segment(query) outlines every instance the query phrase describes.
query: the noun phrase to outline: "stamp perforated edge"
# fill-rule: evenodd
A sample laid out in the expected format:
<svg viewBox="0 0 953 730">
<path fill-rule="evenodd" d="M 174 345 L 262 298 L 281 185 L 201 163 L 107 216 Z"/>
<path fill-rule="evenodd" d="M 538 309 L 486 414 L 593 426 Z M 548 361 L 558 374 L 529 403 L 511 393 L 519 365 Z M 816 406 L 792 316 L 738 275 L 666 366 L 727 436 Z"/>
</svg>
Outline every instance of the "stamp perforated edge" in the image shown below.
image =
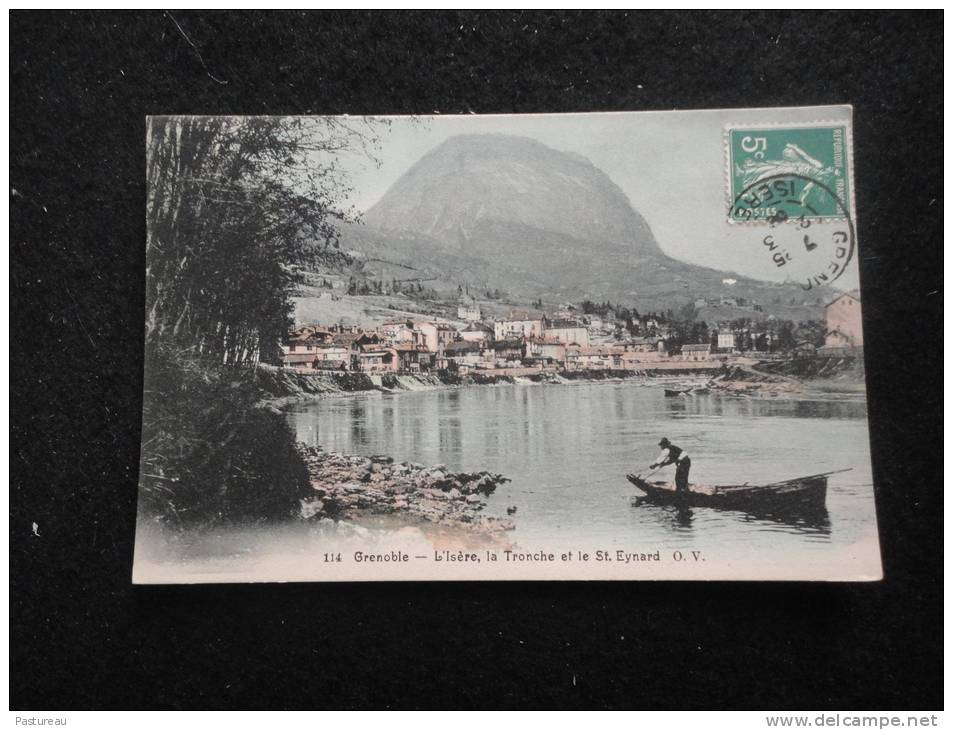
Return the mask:
<svg viewBox="0 0 953 730">
<path fill-rule="evenodd" d="M 723 181 L 725 194 L 726 223 L 733 226 L 763 227 L 769 223 L 765 220 L 736 220 L 732 218 L 731 211 L 735 203 L 732 193 L 732 167 L 730 135 L 732 131 L 750 129 L 787 128 L 792 129 L 816 127 L 828 127 L 837 126 L 844 127 L 846 131 L 846 140 L 848 191 L 847 211 L 853 225 L 856 226 L 856 209 L 855 198 L 856 190 L 854 170 L 853 131 L 853 115 L 847 119 L 820 119 L 792 122 L 776 122 L 725 124 L 722 131 L 722 141 L 725 160 Z M 842 218 L 818 218 L 826 221 L 842 220 Z M 842 205 L 846 202 L 841 200 Z"/>
</svg>

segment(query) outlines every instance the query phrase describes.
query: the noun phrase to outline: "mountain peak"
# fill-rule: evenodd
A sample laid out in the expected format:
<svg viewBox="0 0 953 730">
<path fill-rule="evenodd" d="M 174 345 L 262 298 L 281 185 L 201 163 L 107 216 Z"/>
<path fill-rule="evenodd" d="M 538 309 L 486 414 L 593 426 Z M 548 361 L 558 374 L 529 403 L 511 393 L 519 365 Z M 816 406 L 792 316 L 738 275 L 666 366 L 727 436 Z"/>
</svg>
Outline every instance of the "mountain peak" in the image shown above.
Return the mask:
<svg viewBox="0 0 953 730">
<path fill-rule="evenodd" d="M 469 134 L 450 137 L 428 153 L 404 174 L 366 215 L 366 223 L 382 230 L 399 231 L 436 237 L 455 249 L 465 245 L 479 229 L 490 225 L 498 230 L 502 224 L 578 239 L 582 243 L 595 243 L 621 249 L 636 255 L 660 252 L 647 224 L 631 205 L 623 191 L 587 159 L 578 154 L 559 151 L 529 137 L 498 134 Z"/>
<path fill-rule="evenodd" d="M 763 302 L 804 297 L 797 287 L 756 282 L 739 276 L 728 292 L 724 273 L 675 260 L 662 253 L 647 223 L 612 179 L 581 155 L 556 150 L 532 138 L 499 134 L 467 134 L 449 138 L 431 150 L 412 166 L 365 215 L 365 226 L 349 228 L 348 246 L 374 259 L 378 266 L 392 266 L 395 275 L 443 283 L 452 288 L 463 283 L 506 292 L 520 302 L 543 297 L 556 301 L 605 300 L 636 302 L 641 307 L 672 308 L 704 298 L 737 297 Z"/>
<path fill-rule="evenodd" d="M 549 156 L 559 156 L 596 170 L 591 161 L 576 152 L 559 151 L 546 145 L 532 137 L 499 133 L 471 134 L 456 135 L 448 138 L 434 148 L 428 155 L 453 154 L 463 154 L 470 153 L 488 157 L 507 158 L 513 155 L 530 157 L 534 155 Z"/>
</svg>

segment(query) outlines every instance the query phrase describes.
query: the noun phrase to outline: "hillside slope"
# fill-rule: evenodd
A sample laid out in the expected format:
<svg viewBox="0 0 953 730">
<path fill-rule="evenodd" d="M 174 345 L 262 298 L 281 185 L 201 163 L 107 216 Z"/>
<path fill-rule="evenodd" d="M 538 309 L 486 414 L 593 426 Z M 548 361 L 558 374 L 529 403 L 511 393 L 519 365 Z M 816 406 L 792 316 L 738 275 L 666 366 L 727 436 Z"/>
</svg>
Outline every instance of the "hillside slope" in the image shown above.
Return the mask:
<svg viewBox="0 0 953 730">
<path fill-rule="evenodd" d="M 675 307 L 700 298 L 717 299 L 723 296 L 758 300 L 767 311 L 789 316 L 793 298 L 801 315 L 818 309 L 795 285 L 767 283 L 678 261 L 663 254 L 644 218 L 635 210 L 621 189 L 589 161 L 578 155 L 557 151 L 529 138 L 500 135 L 463 135 L 446 140 L 411 167 L 365 215 L 364 225 L 346 227 L 342 239 L 346 248 L 359 252 L 382 278 L 417 279 L 441 282 L 448 287 L 462 284 L 502 290 L 515 299 L 556 301 L 603 300 L 634 302 L 641 307 Z"/>
</svg>

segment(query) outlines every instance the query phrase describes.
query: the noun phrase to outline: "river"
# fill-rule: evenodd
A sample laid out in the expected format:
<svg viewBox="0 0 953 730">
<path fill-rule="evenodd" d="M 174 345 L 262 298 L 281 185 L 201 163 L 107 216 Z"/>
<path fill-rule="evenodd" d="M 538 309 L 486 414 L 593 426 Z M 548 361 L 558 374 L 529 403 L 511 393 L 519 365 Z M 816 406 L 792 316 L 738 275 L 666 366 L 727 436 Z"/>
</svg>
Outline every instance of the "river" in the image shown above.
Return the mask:
<svg viewBox="0 0 953 730">
<path fill-rule="evenodd" d="M 296 404 L 287 415 L 300 441 L 330 450 L 367 455 L 386 454 L 397 460 L 446 465 L 452 471 L 494 471 L 511 478 L 488 499 L 486 514 L 505 516 L 510 509 L 516 528 L 506 535 L 519 549 L 630 548 L 688 552 L 697 549 L 719 564 L 693 576 L 725 578 L 875 578 L 880 571 L 865 402 L 859 401 L 791 401 L 747 399 L 717 395 L 665 397 L 663 388 L 649 380 L 465 387 L 412 392 L 352 394 Z M 624 479 L 627 472 L 647 473 L 664 435 L 691 455 L 691 483 L 767 483 L 820 472 L 851 469 L 830 477 L 826 512 L 806 518 L 774 518 L 706 508 L 679 509 L 632 502 L 638 492 Z M 289 527 L 287 534 L 245 539 L 243 555 L 251 555 L 259 569 L 272 563 L 260 553 L 289 540 L 299 558 L 334 541 L 331 535 L 302 534 L 299 527 Z M 672 479 L 672 466 L 660 475 Z"/>
</svg>

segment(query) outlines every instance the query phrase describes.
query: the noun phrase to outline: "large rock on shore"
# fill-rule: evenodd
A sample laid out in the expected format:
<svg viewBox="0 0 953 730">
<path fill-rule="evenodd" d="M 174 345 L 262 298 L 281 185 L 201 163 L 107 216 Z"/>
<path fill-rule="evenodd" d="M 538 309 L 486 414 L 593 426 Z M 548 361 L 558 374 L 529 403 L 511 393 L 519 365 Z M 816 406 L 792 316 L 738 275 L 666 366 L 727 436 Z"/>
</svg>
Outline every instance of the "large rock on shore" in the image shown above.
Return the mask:
<svg viewBox="0 0 953 730">
<path fill-rule="evenodd" d="M 487 497 L 502 483 L 508 481 L 503 475 L 486 472 L 450 472 L 445 465 L 426 466 L 409 462 L 394 463 L 392 457 L 348 455 L 298 444 L 307 466 L 314 496 L 302 500 L 300 514 L 303 519 L 355 519 L 370 515 L 403 514 L 419 520 L 437 524 L 460 526 L 485 532 L 498 532 L 514 528 L 511 520 L 481 515 Z"/>
</svg>

